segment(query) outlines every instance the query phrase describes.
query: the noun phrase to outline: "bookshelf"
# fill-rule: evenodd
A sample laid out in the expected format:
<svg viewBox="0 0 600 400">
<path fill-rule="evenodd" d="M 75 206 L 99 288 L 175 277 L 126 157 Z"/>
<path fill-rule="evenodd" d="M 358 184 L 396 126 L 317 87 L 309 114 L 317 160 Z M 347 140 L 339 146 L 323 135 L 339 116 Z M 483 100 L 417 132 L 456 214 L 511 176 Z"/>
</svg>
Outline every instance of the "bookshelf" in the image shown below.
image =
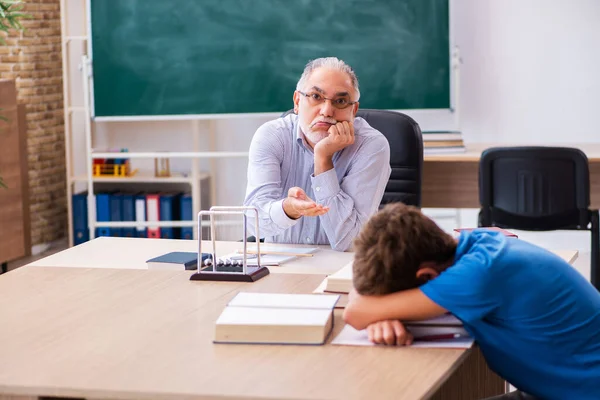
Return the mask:
<svg viewBox="0 0 600 400">
<path fill-rule="evenodd" d="M 128 188 L 150 190 L 161 192 L 175 189 L 192 194 L 192 215 L 197 215 L 201 209 L 210 207 L 216 199 L 216 160 L 220 158 L 247 158 L 248 152 L 216 151 L 216 129 L 213 115 L 189 115 L 162 117 L 133 117 L 93 118 L 93 92 L 91 62 L 91 32 L 88 0 L 60 0 L 63 73 L 63 83 L 67 188 L 68 235 L 70 247 L 74 243 L 73 212 L 72 195 L 87 190 L 87 224 L 92 240 L 97 228 L 147 227 L 151 225 L 161 227 L 194 227 L 194 239 L 198 234 L 196 221 L 97 222 L 94 192 Z M 129 131 L 135 131 L 135 126 L 151 123 L 170 123 L 184 124 L 186 132 L 185 139 L 178 150 L 160 151 L 137 146 L 146 140 L 141 132 L 129 132 L 122 139 L 131 144 L 126 154 L 93 150 L 103 148 L 99 143 L 99 131 L 111 130 L 111 125 L 128 124 Z M 93 176 L 94 160 L 124 158 L 131 161 L 151 163 L 155 158 L 174 160 L 184 159 L 191 166 L 184 172 L 179 171 L 167 177 L 156 177 L 150 168 L 143 169 L 131 177 Z M 109 147 L 124 147 L 116 139 Z"/>
</svg>

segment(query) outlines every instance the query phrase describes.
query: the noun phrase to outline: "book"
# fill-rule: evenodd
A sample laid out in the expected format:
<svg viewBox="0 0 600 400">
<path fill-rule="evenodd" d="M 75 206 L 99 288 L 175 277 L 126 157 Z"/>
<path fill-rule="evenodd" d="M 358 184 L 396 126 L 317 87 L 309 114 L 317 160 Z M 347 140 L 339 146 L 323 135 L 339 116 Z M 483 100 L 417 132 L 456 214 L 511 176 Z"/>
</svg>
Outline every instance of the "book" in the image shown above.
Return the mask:
<svg viewBox="0 0 600 400">
<path fill-rule="evenodd" d="M 462 136 L 461 132 L 455 131 L 426 131 L 422 133 L 423 143 L 434 141 L 460 140 L 462 141 Z"/>
<path fill-rule="evenodd" d="M 463 153 L 466 152 L 466 148 L 463 146 L 451 146 L 447 147 L 442 147 L 428 148 L 424 147 L 423 152 L 424 155 L 447 154 L 459 153 Z"/>
<path fill-rule="evenodd" d="M 333 310 L 340 295 L 284 294 L 260 293 L 252 293 L 240 292 L 230 301 L 216 321 L 214 343 L 278 344 L 305 344 L 320 345 L 325 343 L 333 328 Z"/>
<path fill-rule="evenodd" d="M 279 247 L 275 246 L 261 245 L 260 250 L 261 254 L 260 259 L 261 266 L 279 266 L 284 263 L 299 257 L 312 257 L 312 254 L 319 249 L 315 247 L 290 247 Z M 251 247 L 247 247 L 247 265 L 252 266 L 257 266 L 258 263 L 255 246 Z M 242 262 L 243 258 L 243 249 L 238 249 L 235 254 L 229 254 L 222 257 L 217 256 L 218 259 Z"/>
<path fill-rule="evenodd" d="M 518 236 L 514 233 L 510 231 L 497 227 L 478 227 L 476 228 L 456 228 L 454 229 L 455 235 L 459 235 L 461 231 L 485 230 L 499 232 L 503 233 L 505 236 L 518 238 Z"/>
<path fill-rule="evenodd" d="M 148 269 L 177 270 L 197 270 L 197 265 L 198 253 L 194 252 L 172 252 L 147 260 Z M 211 255 L 207 253 L 203 253 L 202 259 L 203 261 L 207 258 L 211 257 Z"/>
<path fill-rule="evenodd" d="M 436 332 L 439 338 L 437 340 L 433 335 L 421 336 L 422 340 L 418 337 L 424 332 L 416 333 L 405 325 L 411 332 L 415 338 L 412 344 L 407 347 L 426 348 L 460 348 L 467 349 L 472 347 L 474 343 L 474 339 L 470 336 L 461 328 L 460 333 L 440 333 L 449 331 L 445 328 L 439 328 L 436 330 L 429 330 L 429 333 Z M 336 337 L 332 340 L 331 344 L 336 345 L 367 346 L 375 346 L 377 345 L 368 339 L 368 333 L 366 329 L 359 331 L 347 324 Z"/>
<path fill-rule="evenodd" d="M 464 327 L 461 321 L 451 314 L 446 314 L 434 318 L 415 321 L 407 321 L 403 322 L 404 326 L 414 336 L 414 341 L 410 347 L 436 348 L 469 348 L 473 345 L 474 341 Z M 367 330 L 358 331 L 347 324 L 331 343 L 333 344 L 344 345 L 371 346 L 376 344 L 369 341 Z"/>
<path fill-rule="evenodd" d="M 260 262 L 261 266 L 279 266 L 284 263 L 291 260 L 296 258 L 296 256 L 283 255 L 273 254 L 261 254 L 260 258 Z M 237 261 L 240 265 L 243 261 L 243 254 L 238 253 L 228 254 L 221 257 L 217 256 L 218 260 L 228 261 Z M 258 266 L 258 258 L 256 254 L 247 254 L 246 263 L 247 261 L 247 266 Z"/>
<path fill-rule="evenodd" d="M 353 265 L 353 261 L 347 264 L 339 270 L 333 274 L 329 275 L 326 279 L 325 292 L 343 293 L 349 293 L 353 287 L 353 283 L 352 281 L 353 277 L 352 270 Z"/>
<path fill-rule="evenodd" d="M 464 142 L 461 140 L 450 140 L 444 141 L 441 140 L 437 141 L 433 141 L 425 142 L 423 143 L 424 149 L 438 148 L 445 147 L 464 147 Z"/>
<path fill-rule="evenodd" d="M 260 249 L 261 254 L 270 254 L 289 255 L 310 256 L 318 250 L 318 247 L 290 247 L 272 246 L 261 244 Z M 255 246 L 248 246 L 247 251 L 249 253 L 256 253 L 257 249 Z M 237 253 L 242 253 L 244 249 L 239 249 Z"/>
</svg>

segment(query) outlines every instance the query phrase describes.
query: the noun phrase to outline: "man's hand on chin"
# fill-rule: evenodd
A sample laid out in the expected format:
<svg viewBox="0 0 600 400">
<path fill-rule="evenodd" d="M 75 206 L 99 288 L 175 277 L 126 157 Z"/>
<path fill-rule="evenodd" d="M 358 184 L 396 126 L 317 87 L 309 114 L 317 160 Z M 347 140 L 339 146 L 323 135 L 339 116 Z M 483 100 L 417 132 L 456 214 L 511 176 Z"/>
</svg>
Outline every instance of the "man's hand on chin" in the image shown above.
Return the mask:
<svg viewBox="0 0 600 400">
<path fill-rule="evenodd" d="M 316 176 L 333 168 L 332 156 L 338 151 L 353 144 L 355 139 L 353 122 L 343 121 L 331 126 L 328 130 L 328 136 L 317 143 L 314 147 L 315 168 L 314 175 Z"/>
</svg>

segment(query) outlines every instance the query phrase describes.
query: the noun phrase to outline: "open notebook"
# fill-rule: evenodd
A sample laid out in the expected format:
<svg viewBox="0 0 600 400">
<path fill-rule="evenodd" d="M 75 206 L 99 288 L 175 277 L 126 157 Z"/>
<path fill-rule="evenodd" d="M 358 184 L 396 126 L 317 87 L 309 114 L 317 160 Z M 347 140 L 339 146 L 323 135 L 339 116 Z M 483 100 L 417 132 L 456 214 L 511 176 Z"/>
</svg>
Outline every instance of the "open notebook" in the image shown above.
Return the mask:
<svg viewBox="0 0 600 400">
<path fill-rule="evenodd" d="M 319 249 L 315 247 L 286 247 L 262 245 L 260 247 L 261 255 L 260 260 L 262 266 L 277 266 L 299 257 L 313 256 L 311 255 Z M 247 249 L 247 265 L 253 266 L 257 266 L 256 246 L 249 247 Z M 239 249 L 235 254 L 227 254 L 219 259 L 228 260 L 241 262 L 243 259 L 243 249 Z"/>
<path fill-rule="evenodd" d="M 333 311 L 335 304 L 339 299 L 339 295 L 283 294 L 257 293 L 242 293 L 236 294 L 223 311 L 216 322 L 214 343 L 288 344 L 324 344 L 333 327 Z"/>
</svg>

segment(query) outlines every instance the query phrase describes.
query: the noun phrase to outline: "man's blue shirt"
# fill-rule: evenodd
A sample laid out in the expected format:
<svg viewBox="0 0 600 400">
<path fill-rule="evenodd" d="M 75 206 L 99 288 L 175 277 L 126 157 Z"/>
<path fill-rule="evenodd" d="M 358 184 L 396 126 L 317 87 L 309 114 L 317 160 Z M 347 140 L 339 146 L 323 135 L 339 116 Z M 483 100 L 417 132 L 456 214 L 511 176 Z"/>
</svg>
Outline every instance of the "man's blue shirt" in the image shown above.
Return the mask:
<svg viewBox="0 0 600 400">
<path fill-rule="evenodd" d="M 505 237 L 502 233 L 480 230 L 461 233 L 454 264 L 436 278 L 419 287 L 425 295 L 463 321 L 465 327 L 477 341 L 490 367 L 519 389 L 545 399 L 600 399 L 600 293 L 573 268 L 557 255 L 522 240 Z"/>
</svg>

